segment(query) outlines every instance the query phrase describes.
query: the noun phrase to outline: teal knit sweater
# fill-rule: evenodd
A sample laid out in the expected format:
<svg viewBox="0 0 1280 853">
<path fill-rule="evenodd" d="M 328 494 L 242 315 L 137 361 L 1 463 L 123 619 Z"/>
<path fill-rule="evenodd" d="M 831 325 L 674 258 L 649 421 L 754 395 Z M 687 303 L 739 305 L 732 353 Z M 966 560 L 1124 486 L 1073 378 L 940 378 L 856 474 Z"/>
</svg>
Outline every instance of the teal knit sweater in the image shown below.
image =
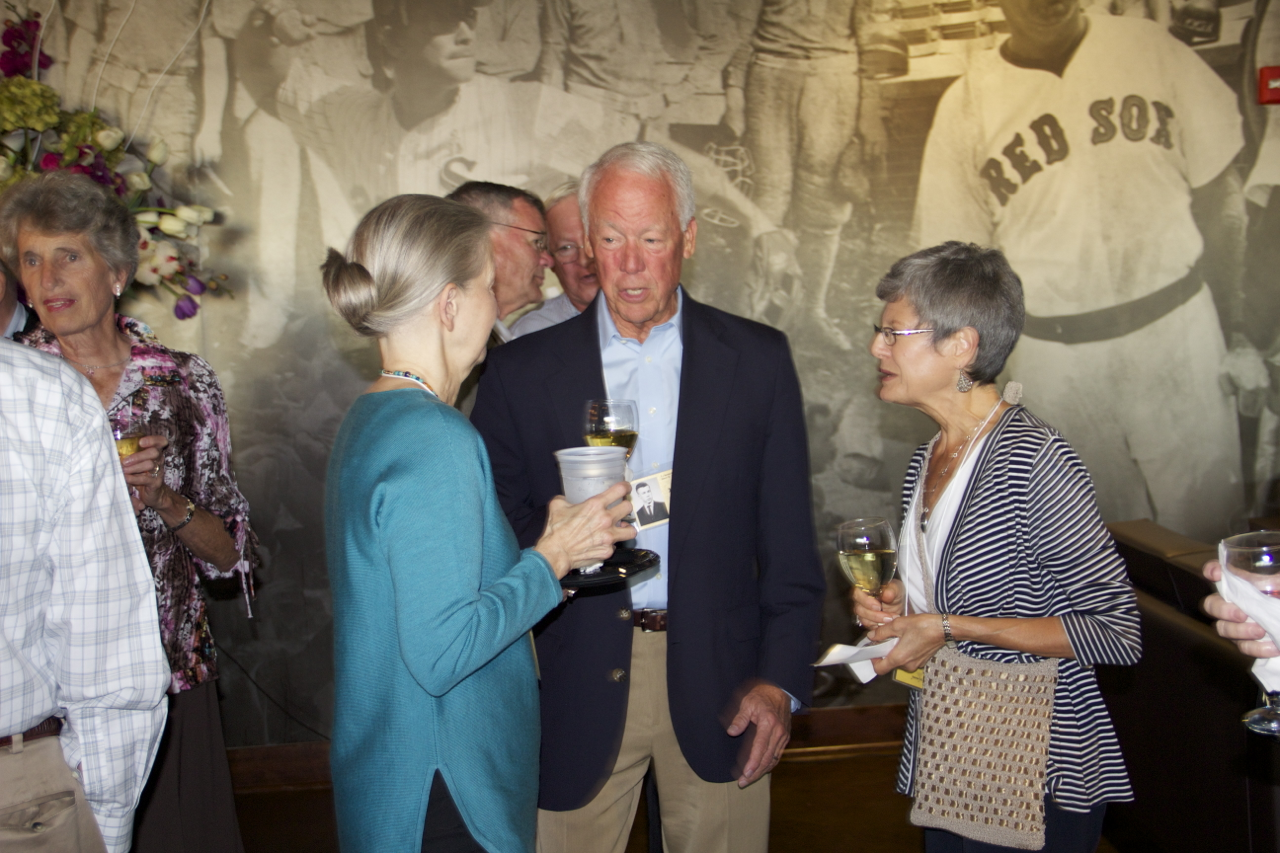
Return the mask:
<svg viewBox="0 0 1280 853">
<path fill-rule="evenodd" d="M 419 851 L 434 771 L 440 770 L 472 835 L 489 852 L 534 850 L 539 743 L 538 692 L 529 629 L 561 600 L 559 586 L 545 559 L 531 548 L 521 552 L 497 500 L 484 441 L 464 417 L 423 390 L 398 390 L 362 395 L 342 423 L 329 462 L 326 499 L 326 549 L 332 595 L 335 639 L 335 713 L 331 761 L 339 835 L 343 853 Z"/>
</svg>

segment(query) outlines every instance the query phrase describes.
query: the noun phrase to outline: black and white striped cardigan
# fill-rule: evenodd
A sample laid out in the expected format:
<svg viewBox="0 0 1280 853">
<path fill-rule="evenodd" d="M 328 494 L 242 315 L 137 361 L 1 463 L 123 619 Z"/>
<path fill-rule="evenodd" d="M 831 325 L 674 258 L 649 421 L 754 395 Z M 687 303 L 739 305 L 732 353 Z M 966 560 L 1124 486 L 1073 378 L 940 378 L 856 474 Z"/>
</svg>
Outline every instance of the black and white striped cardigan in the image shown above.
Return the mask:
<svg viewBox="0 0 1280 853">
<path fill-rule="evenodd" d="M 1006 411 L 984 444 L 935 571 L 934 593 L 939 612 L 976 617 L 1061 617 L 1076 659 L 1060 659 L 1051 733 L 1047 790 L 1059 808 L 1080 813 L 1099 803 L 1132 800 L 1133 796 L 1119 744 L 1092 669 L 1095 664 L 1134 665 L 1142 654 L 1136 598 L 1121 559 L 1097 509 L 1092 483 L 1082 461 L 1058 432 L 1019 405 Z M 910 796 L 914 782 L 919 703 L 917 691 L 912 691 L 897 790 Z M 1038 656 L 968 641 L 959 643 L 959 650 L 974 657 L 1003 662 L 1034 662 Z M 925 458 L 927 443 L 916 450 L 908 469 L 903 491 L 903 518 L 907 513 Z"/>
</svg>

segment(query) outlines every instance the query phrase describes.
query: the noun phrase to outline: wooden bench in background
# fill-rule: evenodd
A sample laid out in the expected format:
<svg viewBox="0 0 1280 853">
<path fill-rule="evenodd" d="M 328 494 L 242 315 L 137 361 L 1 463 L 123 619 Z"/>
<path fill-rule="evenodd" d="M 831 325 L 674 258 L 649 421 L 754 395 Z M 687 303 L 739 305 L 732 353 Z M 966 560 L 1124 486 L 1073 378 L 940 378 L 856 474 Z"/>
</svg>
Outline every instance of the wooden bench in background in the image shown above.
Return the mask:
<svg viewBox="0 0 1280 853">
<path fill-rule="evenodd" d="M 1215 633 L 1198 602 L 1214 590 L 1200 574 L 1202 563 L 1217 557 L 1214 546 L 1185 538 L 1146 520 L 1109 525 L 1137 590 L 1142 621 L 1143 657 L 1136 667 L 1098 667 L 1099 680 L 1118 733 L 1136 795 L 1133 803 L 1112 805 L 1108 811 L 1105 836 L 1121 853 L 1276 853 L 1280 743 L 1247 732 L 1239 722 L 1241 714 L 1259 703 L 1258 688 L 1250 673 L 1252 661 Z"/>
</svg>

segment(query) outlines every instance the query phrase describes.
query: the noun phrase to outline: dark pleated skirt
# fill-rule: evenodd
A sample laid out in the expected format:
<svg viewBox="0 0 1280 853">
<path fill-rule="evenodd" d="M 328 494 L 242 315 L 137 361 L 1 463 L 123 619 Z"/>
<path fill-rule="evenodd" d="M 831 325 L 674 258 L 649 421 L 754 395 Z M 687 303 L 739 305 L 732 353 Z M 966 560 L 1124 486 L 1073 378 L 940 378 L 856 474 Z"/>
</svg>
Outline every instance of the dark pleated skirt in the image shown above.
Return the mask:
<svg viewBox="0 0 1280 853">
<path fill-rule="evenodd" d="M 133 853 L 243 853 L 218 704 L 215 682 L 207 682 L 190 690 L 168 695 L 169 713 L 157 757 L 141 797 L 134 824 Z"/>
</svg>

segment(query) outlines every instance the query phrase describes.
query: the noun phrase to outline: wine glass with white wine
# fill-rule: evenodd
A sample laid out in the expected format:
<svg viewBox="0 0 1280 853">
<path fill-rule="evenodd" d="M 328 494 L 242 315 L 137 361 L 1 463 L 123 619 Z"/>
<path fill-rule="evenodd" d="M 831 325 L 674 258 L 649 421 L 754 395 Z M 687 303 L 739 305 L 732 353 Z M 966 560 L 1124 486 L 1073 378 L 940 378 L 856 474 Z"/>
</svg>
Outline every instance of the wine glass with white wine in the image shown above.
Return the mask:
<svg viewBox="0 0 1280 853">
<path fill-rule="evenodd" d="M 626 448 L 628 460 L 634 450 L 638 437 L 638 410 L 636 402 L 631 400 L 600 399 L 587 401 L 585 410 L 584 440 L 588 446 L 617 446 Z"/>
<path fill-rule="evenodd" d="M 878 598 L 883 585 L 892 579 L 896 570 L 896 538 L 893 528 L 884 517 L 864 517 L 850 520 L 837 527 L 837 545 L 839 562 L 843 572 L 852 585 Z"/>
</svg>

